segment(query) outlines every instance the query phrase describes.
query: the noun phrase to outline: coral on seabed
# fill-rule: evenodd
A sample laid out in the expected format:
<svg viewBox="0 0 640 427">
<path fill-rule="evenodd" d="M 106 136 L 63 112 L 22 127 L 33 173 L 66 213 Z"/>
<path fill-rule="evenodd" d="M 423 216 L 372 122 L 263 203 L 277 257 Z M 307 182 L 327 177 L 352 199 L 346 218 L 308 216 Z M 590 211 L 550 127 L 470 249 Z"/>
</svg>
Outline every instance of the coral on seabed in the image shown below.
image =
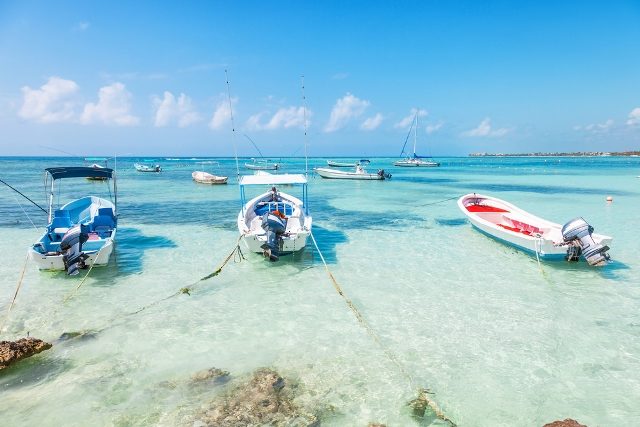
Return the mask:
<svg viewBox="0 0 640 427">
<path fill-rule="evenodd" d="M 52 347 L 52 345 L 41 340 L 32 337 L 28 337 L 13 341 L 0 341 L 0 371 L 13 363 L 32 356 L 48 349 Z"/>
<path fill-rule="evenodd" d="M 544 425 L 543 427 L 588 427 L 585 425 L 581 424 L 575 420 L 571 419 L 564 419 L 566 420 L 559 421 L 555 421 Z"/>
</svg>

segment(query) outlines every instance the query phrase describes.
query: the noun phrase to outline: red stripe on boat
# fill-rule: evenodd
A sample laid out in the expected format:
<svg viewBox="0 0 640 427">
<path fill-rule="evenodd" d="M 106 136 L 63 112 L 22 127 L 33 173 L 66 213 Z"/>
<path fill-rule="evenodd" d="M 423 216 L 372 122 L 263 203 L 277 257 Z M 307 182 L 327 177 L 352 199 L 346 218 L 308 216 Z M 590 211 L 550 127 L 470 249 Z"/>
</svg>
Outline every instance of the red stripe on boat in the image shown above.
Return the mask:
<svg viewBox="0 0 640 427">
<path fill-rule="evenodd" d="M 481 205 L 474 204 L 466 206 L 466 209 L 470 212 L 501 212 L 505 213 L 509 211 L 496 207 L 488 205 Z"/>
</svg>

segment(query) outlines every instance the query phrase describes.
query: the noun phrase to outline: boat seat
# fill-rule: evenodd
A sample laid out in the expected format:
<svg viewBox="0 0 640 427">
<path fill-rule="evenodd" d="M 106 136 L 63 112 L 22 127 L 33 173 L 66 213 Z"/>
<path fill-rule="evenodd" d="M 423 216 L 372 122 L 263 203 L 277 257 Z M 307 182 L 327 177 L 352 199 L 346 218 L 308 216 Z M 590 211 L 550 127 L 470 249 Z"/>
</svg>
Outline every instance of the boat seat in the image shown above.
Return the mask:
<svg viewBox="0 0 640 427">
<path fill-rule="evenodd" d="M 72 226 L 70 218 L 70 213 L 66 210 L 54 210 L 54 217 L 49 227 L 49 231 L 63 234 Z M 54 231 L 57 229 L 66 229 L 63 231 Z"/>
<path fill-rule="evenodd" d="M 285 216 L 290 216 L 293 212 L 293 207 L 290 203 L 282 202 L 262 202 L 256 205 L 254 211 L 257 216 L 261 216 L 268 212 L 273 212 L 277 210 L 285 214 Z"/>
<path fill-rule="evenodd" d="M 509 211 L 496 207 L 488 205 L 473 204 L 471 205 L 466 206 L 467 211 L 472 212 L 495 212 L 508 213 Z"/>
<path fill-rule="evenodd" d="M 112 215 L 103 215 L 101 211 L 107 211 L 111 213 L 113 211 L 109 208 L 100 208 L 99 211 L 99 215 L 95 216 L 91 224 L 90 231 L 97 233 L 101 237 L 108 237 L 111 233 L 112 229 L 115 227 L 115 223 L 114 219 Z"/>
</svg>

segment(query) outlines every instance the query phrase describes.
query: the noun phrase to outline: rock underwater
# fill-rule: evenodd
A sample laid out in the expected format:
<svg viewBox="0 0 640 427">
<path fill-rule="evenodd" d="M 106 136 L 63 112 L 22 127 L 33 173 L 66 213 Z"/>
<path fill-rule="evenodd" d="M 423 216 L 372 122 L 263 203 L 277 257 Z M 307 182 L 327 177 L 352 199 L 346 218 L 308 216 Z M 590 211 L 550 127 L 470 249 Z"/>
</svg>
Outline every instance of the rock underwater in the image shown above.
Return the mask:
<svg viewBox="0 0 640 427">
<path fill-rule="evenodd" d="M 1 370 L 16 362 L 32 356 L 53 347 L 51 344 L 35 338 L 28 337 L 26 338 L 22 338 L 16 341 L 0 341 L 0 370 Z"/>
<path fill-rule="evenodd" d="M 254 372 L 249 381 L 235 386 L 227 393 L 211 402 L 203 411 L 195 416 L 193 426 L 216 426 L 225 427 L 258 426 L 269 425 L 273 426 L 304 427 L 319 426 L 319 421 L 316 415 L 307 413 L 292 402 L 295 396 L 293 388 L 276 371 L 266 368 L 260 368 Z"/>
<path fill-rule="evenodd" d="M 585 425 L 581 424 L 575 420 L 571 419 L 564 419 L 566 420 L 559 421 L 555 421 L 551 423 L 546 424 L 542 427 L 588 427 Z"/>
</svg>

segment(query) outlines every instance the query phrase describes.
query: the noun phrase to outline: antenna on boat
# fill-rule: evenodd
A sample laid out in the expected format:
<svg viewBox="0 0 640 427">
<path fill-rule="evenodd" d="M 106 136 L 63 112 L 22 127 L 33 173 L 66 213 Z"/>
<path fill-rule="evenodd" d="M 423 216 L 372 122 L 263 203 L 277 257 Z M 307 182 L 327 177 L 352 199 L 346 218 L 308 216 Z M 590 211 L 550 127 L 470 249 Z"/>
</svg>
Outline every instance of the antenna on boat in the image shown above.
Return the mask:
<svg viewBox="0 0 640 427">
<path fill-rule="evenodd" d="M 305 162 L 305 176 L 309 175 L 308 174 L 308 164 L 307 141 L 307 129 L 306 98 L 304 90 L 304 75 L 301 76 L 301 87 L 303 106 L 304 133 L 304 140 Z"/>
<path fill-rule="evenodd" d="M 232 126 L 232 134 L 234 150 L 236 166 L 237 176 L 239 180 L 239 176 L 240 178 L 239 167 L 236 139 L 234 121 L 232 108 L 232 104 L 230 92 L 230 85 L 228 77 L 228 73 L 225 68 L 225 74 L 227 90 L 229 106 L 230 117 Z"/>
</svg>

